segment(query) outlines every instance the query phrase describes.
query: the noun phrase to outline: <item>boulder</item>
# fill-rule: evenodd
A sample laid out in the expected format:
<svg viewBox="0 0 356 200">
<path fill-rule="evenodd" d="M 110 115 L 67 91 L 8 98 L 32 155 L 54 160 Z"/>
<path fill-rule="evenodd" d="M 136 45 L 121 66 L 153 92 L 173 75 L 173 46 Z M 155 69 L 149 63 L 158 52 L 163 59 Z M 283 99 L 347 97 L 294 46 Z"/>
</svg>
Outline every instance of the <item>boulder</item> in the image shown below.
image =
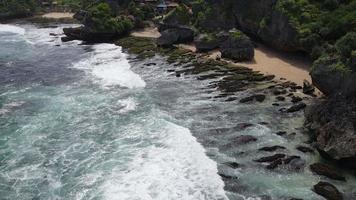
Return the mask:
<svg viewBox="0 0 356 200">
<path fill-rule="evenodd" d="M 161 35 L 157 40 L 157 45 L 163 47 L 169 47 L 176 43 L 179 39 L 179 35 L 173 30 L 175 29 L 168 29 L 162 32 L 161 31 Z"/>
<path fill-rule="evenodd" d="M 235 31 L 231 32 L 228 38 L 220 45 L 221 53 L 221 57 L 224 58 L 232 59 L 232 60 L 240 62 L 241 61 L 249 61 L 253 59 L 254 57 L 254 46 L 252 42 L 249 38 L 239 31 Z"/>
<path fill-rule="evenodd" d="M 192 42 L 194 38 L 194 32 L 191 28 L 182 26 L 178 26 L 174 27 L 165 29 L 160 29 L 162 30 L 161 35 L 157 40 L 157 45 L 160 46 L 165 47 L 169 47 L 173 45 L 173 44 L 182 43 Z"/>
<path fill-rule="evenodd" d="M 206 34 L 202 34 L 200 35 L 194 39 L 194 41 L 196 48 L 198 52 L 205 52 L 218 48 L 220 44 L 217 38 L 211 35 Z"/>
<path fill-rule="evenodd" d="M 310 165 L 310 170 L 319 175 L 325 176 L 331 179 L 343 181 L 346 181 L 345 177 L 338 173 L 338 171 L 332 167 L 328 165 L 320 163 L 317 163 Z"/>
<path fill-rule="evenodd" d="M 343 167 L 347 167 L 356 170 L 356 131 L 355 127 L 356 119 L 356 101 L 349 99 L 344 99 L 344 97 L 334 97 L 317 103 L 307 108 L 305 113 L 306 117 L 305 126 L 309 131 L 311 137 L 314 142 L 317 149 L 324 158 L 339 163 Z"/>
<path fill-rule="evenodd" d="M 339 190 L 333 185 L 329 183 L 321 181 L 313 187 L 314 191 L 315 192 L 320 195 L 324 197 L 328 200 L 343 200 L 343 196 Z"/>
<path fill-rule="evenodd" d="M 348 97 L 356 98 L 356 87 L 354 87 L 356 84 L 356 72 L 346 72 L 342 70 L 335 70 L 335 63 L 337 63 L 337 60 L 330 58 L 324 58 L 326 59 L 316 61 L 313 65 L 312 69 L 310 73 L 314 85 L 322 92 L 326 95 L 331 96 L 338 95 L 342 95 Z"/>
</svg>

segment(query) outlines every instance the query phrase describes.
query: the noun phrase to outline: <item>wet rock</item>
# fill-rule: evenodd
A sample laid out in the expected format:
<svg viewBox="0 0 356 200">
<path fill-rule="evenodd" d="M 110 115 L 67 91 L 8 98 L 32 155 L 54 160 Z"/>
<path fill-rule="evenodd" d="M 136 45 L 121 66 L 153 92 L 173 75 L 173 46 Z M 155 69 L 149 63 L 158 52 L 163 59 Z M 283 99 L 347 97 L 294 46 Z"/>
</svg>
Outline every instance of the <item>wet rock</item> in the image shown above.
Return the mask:
<svg viewBox="0 0 356 200">
<path fill-rule="evenodd" d="M 263 102 L 265 100 L 266 96 L 262 94 L 256 94 L 258 95 L 254 95 L 255 100 L 259 102 Z"/>
<path fill-rule="evenodd" d="M 268 169 L 274 169 L 278 167 L 279 165 L 283 164 L 283 159 L 280 158 L 280 159 L 275 160 L 265 167 Z"/>
<path fill-rule="evenodd" d="M 238 177 L 224 174 L 222 173 L 218 173 L 218 175 L 222 177 L 224 179 L 231 179 L 229 180 L 234 179 L 238 179 Z"/>
<path fill-rule="evenodd" d="M 288 200 L 302 200 L 304 199 L 294 198 L 292 198 L 290 199 Z"/>
<path fill-rule="evenodd" d="M 279 89 L 277 88 L 272 91 L 274 95 L 280 95 L 288 93 L 287 92 L 287 90 L 283 89 Z"/>
<path fill-rule="evenodd" d="M 58 36 L 60 34 L 53 33 L 49 33 L 50 36 Z"/>
<path fill-rule="evenodd" d="M 287 149 L 285 147 L 276 145 L 275 146 L 265 147 L 260 148 L 259 151 L 264 151 L 271 152 L 281 149 Z"/>
<path fill-rule="evenodd" d="M 244 136 L 239 136 L 233 139 L 232 142 L 235 145 L 242 145 L 257 141 L 257 138 L 253 136 L 249 135 L 242 135 Z"/>
<path fill-rule="evenodd" d="M 328 200 L 343 200 L 343 196 L 339 190 L 333 185 L 327 182 L 323 182 L 321 181 L 313 187 L 315 193 L 316 193 L 324 197 Z"/>
<path fill-rule="evenodd" d="M 224 101 L 229 102 L 237 100 L 237 97 L 230 97 Z"/>
<path fill-rule="evenodd" d="M 68 42 L 73 40 L 75 39 L 65 36 L 63 37 L 61 37 L 61 41 L 64 42 Z"/>
<path fill-rule="evenodd" d="M 293 112 L 297 112 L 305 108 L 306 106 L 306 104 L 304 103 L 299 103 L 297 104 L 292 106 L 286 110 L 286 112 L 293 113 Z"/>
<path fill-rule="evenodd" d="M 292 98 L 291 102 L 293 103 L 297 103 L 303 100 L 301 97 L 295 96 L 290 97 Z"/>
<path fill-rule="evenodd" d="M 83 41 L 95 43 L 96 42 L 107 42 L 112 41 L 120 36 L 124 35 L 124 33 L 120 34 L 114 31 L 110 30 L 106 32 L 98 31 L 97 32 L 96 28 L 92 28 L 90 24 L 86 24 L 86 25 L 82 27 L 68 28 L 63 28 L 63 31 L 66 36 L 72 40 L 83 40 Z"/>
<path fill-rule="evenodd" d="M 285 97 L 281 96 L 278 96 L 277 95 L 276 100 L 281 101 L 285 101 Z"/>
<path fill-rule="evenodd" d="M 262 94 L 257 94 L 255 95 L 254 95 L 244 98 L 240 100 L 240 103 L 246 103 L 251 102 L 255 100 L 259 102 L 263 102 L 265 100 L 266 96 Z"/>
<path fill-rule="evenodd" d="M 296 149 L 304 153 L 314 153 L 314 150 L 308 147 L 304 146 L 297 146 L 297 148 Z"/>
<path fill-rule="evenodd" d="M 315 91 L 315 87 L 310 83 L 308 81 L 304 80 L 303 85 L 303 92 L 304 94 L 313 95 Z"/>
<path fill-rule="evenodd" d="M 281 158 L 283 158 L 287 155 L 283 154 L 276 154 L 274 155 L 260 158 L 254 161 L 257 162 L 272 162 Z"/>
<path fill-rule="evenodd" d="M 319 175 L 325 176 L 331 179 L 343 181 L 346 181 L 346 178 L 337 172 L 337 170 L 330 166 L 325 164 L 320 163 L 316 163 L 311 165 L 310 166 L 311 171 Z"/>
<path fill-rule="evenodd" d="M 234 169 L 236 169 L 240 167 L 240 164 L 235 162 L 228 162 L 224 163 L 224 164 Z"/>
<path fill-rule="evenodd" d="M 280 106 L 280 104 L 276 103 L 271 104 L 274 106 Z"/>
<path fill-rule="evenodd" d="M 287 134 L 287 132 L 285 131 L 278 131 L 276 134 L 280 136 L 283 136 Z"/>
<path fill-rule="evenodd" d="M 288 157 L 284 159 L 284 163 L 287 164 L 289 164 L 292 160 L 296 159 L 300 159 L 300 156 L 288 156 Z"/>
<path fill-rule="evenodd" d="M 240 103 L 244 103 L 251 102 L 254 100 L 253 96 L 248 96 L 250 97 L 246 97 L 240 100 Z"/>
<path fill-rule="evenodd" d="M 154 66 L 158 64 L 154 63 L 146 63 L 143 65 L 148 66 Z"/>
</svg>

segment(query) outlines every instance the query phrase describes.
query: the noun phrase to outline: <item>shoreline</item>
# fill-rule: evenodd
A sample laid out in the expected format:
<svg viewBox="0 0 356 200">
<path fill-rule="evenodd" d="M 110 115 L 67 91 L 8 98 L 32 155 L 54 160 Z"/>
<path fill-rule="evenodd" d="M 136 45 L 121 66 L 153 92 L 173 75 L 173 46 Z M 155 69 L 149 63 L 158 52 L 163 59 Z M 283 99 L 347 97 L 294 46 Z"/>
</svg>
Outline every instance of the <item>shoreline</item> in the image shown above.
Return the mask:
<svg viewBox="0 0 356 200">
<path fill-rule="evenodd" d="M 302 57 L 302 55 L 292 54 L 277 51 L 270 48 L 262 44 L 258 44 L 258 47 L 255 48 L 255 56 L 253 61 L 245 62 L 235 62 L 231 60 L 225 59 L 220 59 L 237 67 L 240 66 L 246 67 L 251 69 L 262 73 L 266 75 L 274 75 L 277 80 L 286 80 L 294 82 L 302 86 L 304 79 L 311 83 L 312 81 L 308 70 L 310 69 L 312 62 L 306 57 Z M 188 50 L 199 55 L 212 59 L 220 58 L 221 54 L 219 50 L 215 50 L 205 53 L 197 53 L 194 43 L 189 44 L 179 44 L 174 46 L 183 49 Z M 160 37 L 157 27 L 151 27 L 140 30 L 134 31 L 130 35 L 135 37 L 152 38 L 156 39 L 156 38 Z M 320 96 L 321 94 L 320 90 L 315 93 Z"/>
</svg>

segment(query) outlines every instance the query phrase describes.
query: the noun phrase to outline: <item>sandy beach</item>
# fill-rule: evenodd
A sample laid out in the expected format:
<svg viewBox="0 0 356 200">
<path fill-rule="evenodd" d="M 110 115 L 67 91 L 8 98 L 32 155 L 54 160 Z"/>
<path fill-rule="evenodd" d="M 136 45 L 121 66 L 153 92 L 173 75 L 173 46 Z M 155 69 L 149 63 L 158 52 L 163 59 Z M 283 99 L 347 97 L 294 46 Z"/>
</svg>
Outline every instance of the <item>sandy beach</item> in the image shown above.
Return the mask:
<svg viewBox="0 0 356 200">
<path fill-rule="evenodd" d="M 277 79 L 285 79 L 296 83 L 302 85 L 304 80 L 311 82 L 311 78 L 308 71 L 311 66 L 311 62 L 308 58 L 301 55 L 280 52 L 267 47 L 261 44 L 260 43 L 256 49 L 255 47 L 255 56 L 253 61 L 247 62 L 236 62 L 225 60 L 226 61 L 234 64 L 248 67 L 261 72 L 268 75 L 275 75 Z M 156 28 L 147 28 L 143 30 L 136 31 L 131 34 L 133 36 L 140 37 L 157 38 L 161 35 Z M 207 53 L 206 52 L 206 56 L 214 59 L 221 56 L 220 50 L 215 50 Z M 194 52 L 196 51 L 194 44 L 179 44 L 178 47 L 182 48 L 187 49 Z"/>
<path fill-rule="evenodd" d="M 44 18 L 60 19 L 61 18 L 73 18 L 74 14 L 75 13 L 64 12 L 66 13 L 60 12 L 50 12 L 52 13 L 47 13 L 41 16 Z"/>
</svg>

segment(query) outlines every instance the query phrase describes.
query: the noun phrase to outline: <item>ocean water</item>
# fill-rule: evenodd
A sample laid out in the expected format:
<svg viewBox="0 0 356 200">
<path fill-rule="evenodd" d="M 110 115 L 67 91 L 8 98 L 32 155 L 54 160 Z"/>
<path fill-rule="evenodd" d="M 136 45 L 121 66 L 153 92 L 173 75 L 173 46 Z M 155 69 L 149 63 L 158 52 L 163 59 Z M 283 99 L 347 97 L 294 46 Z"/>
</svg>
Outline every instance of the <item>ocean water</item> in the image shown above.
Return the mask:
<svg viewBox="0 0 356 200">
<path fill-rule="evenodd" d="M 286 199 L 292 197 L 308 199 L 323 199 L 311 191 L 311 187 L 321 179 L 306 169 L 300 173 L 276 172 L 268 171 L 252 160 L 267 154 L 255 151 L 261 147 L 275 144 L 286 146 L 290 154 L 298 154 L 309 163 L 319 160 L 319 156 L 299 154 L 294 147 L 306 139 L 305 135 L 298 134 L 293 141 L 271 133 L 282 128 L 290 132 L 300 132 L 303 122 L 302 114 L 279 116 L 269 100 L 261 105 L 243 105 L 233 102 L 225 102 L 212 97 L 219 93 L 207 87 L 209 80 L 199 81 L 193 76 L 184 76 L 179 78 L 166 70 L 176 67 L 167 63 L 164 58 L 157 56 L 149 60 L 141 61 L 123 51 L 121 47 L 109 44 L 81 45 L 79 41 L 61 43 L 59 36 L 49 36 L 50 33 L 61 34 L 64 25 L 56 28 L 38 28 L 30 24 L 0 25 L 0 199 L 13 200 L 53 199 L 78 200 L 82 199 L 109 200 L 219 200 L 231 199 L 244 200 L 262 200 L 264 195 L 276 199 Z M 258 137 L 258 142 L 249 145 L 223 149 L 235 136 L 246 134 Z M 222 134 L 216 134 L 215 129 L 232 127 L 247 122 L 254 125 L 244 130 Z M 239 169 L 233 169 L 226 166 L 225 162 L 237 162 L 246 166 Z M 352 190 L 352 183 L 336 183 L 344 191 Z M 218 173 L 236 177 L 236 179 L 224 181 Z M 153 66 L 146 66 L 145 62 L 157 63 Z M 259 123 L 268 121 L 269 125 Z"/>
</svg>

